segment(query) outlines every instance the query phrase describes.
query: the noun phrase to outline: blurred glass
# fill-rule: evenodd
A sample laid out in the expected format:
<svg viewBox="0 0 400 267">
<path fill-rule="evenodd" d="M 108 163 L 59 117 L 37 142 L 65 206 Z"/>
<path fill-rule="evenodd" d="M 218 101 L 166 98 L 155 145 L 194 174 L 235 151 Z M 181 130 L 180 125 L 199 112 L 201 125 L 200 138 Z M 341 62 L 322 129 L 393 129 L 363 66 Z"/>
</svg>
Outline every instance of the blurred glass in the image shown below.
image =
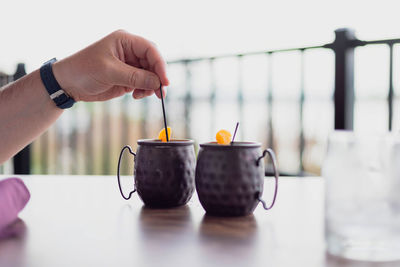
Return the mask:
<svg viewBox="0 0 400 267">
<path fill-rule="evenodd" d="M 364 135 L 358 135 L 352 132 L 338 131 L 330 135 L 328 143 L 328 152 L 323 165 L 322 174 L 326 181 L 326 209 L 325 216 L 327 249 L 329 253 L 351 259 L 374 261 L 387 261 L 400 259 L 400 157 L 400 136 L 394 134 Z"/>
</svg>

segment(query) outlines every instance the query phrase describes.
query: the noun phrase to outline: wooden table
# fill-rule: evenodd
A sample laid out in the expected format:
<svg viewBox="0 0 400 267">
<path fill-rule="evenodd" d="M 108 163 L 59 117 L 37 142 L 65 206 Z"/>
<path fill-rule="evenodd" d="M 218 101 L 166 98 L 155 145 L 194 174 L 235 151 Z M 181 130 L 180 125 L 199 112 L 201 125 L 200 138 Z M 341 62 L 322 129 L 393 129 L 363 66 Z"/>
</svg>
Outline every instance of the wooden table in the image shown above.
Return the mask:
<svg viewBox="0 0 400 267">
<path fill-rule="evenodd" d="M 156 210 L 145 208 L 137 195 L 128 201 L 122 199 L 118 190 L 116 178 L 109 176 L 22 176 L 32 194 L 30 202 L 20 215 L 26 230 L 20 237 L 0 241 L 0 266 L 28 266 L 32 267 L 61 266 L 191 266 L 246 266 L 302 266 L 306 267 L 321 266 L 400 266 L 400 262 L 384 263 L 368 263 L 345 260 L 325 254 L 323 227 L 323 210 L 324 206 L 323 189 L 323 180 L 319 178 L 281 178 L 277 202 L 275 207 L 266 213 L 259 204 L 253 216 L 237 218 L 219 218 L 206 216 L 196 196 L 186 206 L 167 210 Z M 266 179 L 264 195 L 266 199 L 272 195 L 273 179 Z M 124 177 L 123 182 L 126 191 L 134 185 L 131 177 Z"/>
</svg>

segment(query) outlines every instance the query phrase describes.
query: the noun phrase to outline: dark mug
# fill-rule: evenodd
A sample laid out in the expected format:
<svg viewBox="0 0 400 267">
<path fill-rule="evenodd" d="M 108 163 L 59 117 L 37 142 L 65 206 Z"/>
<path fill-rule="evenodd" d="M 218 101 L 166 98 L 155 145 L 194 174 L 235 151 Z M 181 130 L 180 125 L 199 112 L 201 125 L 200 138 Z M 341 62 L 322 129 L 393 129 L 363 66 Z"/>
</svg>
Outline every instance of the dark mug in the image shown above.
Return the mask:
<svg viewBox="0 0 400 267">
<path fill-rule="evenodd" d="M 261 152 L 261 144 L 250 142 L 235 142 L 230 145 L 221 145 L 214 143 L 208 143 L 200 144 L 200 148 L 197 161 L 195 181 L 197 193 L 201 204 L 208 214 L 219 216 L 242 216 L 251 214 L 254 210 L 260 201 L 266 210 L 272 208 L 276 200 L 278 185 L 278 174 L 275 154 L 271 149 L 267 149 Z M 271 205 L 268 207 L 261 197 L 263 192 L 265 170 L 263 158 L 268 154 L 271 157 L 275 176 L 275 191 Z"/>
<path fill-rule="evenodd" d="M 138 146 L 136 153 L 133 152 L 130 146 L 125 146 L 121 151 L 118 163 L 118 170 L 117 175 L 119 188 L 122 196 L 126 200 L 130 199 L 131 195 L 136 191 L 146 206 L 158 208 L 166 208 L 180 206 L 186 204 L 190 199 L 193 194 L 194 190 L 195 162 L 194 142 L 191 140 L 172 140 L 168 142 L 162 142 L 158 139 L 137 140 Z M 129 193 L 127 198 L 123 193 L 120 182 L 120 164 L 125 148 L 134 156 L 134 190 Z"/>
</svg>

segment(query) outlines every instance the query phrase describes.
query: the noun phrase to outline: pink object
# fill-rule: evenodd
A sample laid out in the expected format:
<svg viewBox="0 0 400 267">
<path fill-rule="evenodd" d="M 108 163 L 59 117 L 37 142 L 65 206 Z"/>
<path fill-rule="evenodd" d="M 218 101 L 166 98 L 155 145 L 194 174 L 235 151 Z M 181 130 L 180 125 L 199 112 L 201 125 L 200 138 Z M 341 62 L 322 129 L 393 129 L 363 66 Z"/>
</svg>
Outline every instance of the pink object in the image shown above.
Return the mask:
<svg viewBox="0 0 400 267">
<path fill-rule="evenodd" d="M 0 181 L 0 237 L 2 231 L 10 224 L 17 220 L 18 214 L 26 205 L 30 198 L 30 194 L 27 188 L 23 182 L 20 178 L 8 178 Z"/>
</svg>

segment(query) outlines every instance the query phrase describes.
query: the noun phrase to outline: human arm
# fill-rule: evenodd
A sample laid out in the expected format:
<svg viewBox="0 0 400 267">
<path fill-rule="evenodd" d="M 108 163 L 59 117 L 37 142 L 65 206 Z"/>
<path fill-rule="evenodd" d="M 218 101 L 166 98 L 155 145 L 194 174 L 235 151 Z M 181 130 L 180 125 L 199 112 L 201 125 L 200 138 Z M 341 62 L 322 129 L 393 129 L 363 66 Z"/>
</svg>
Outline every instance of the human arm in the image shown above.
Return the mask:
<svg viewBox="0 0 400 267">
<path fill-rule="evenodd" d="M 160 83 L 164 86 L 169 84 L 166 72 L 165 62 L 153 44 L 141 37 L 133 35 L 123 31 L 117 31 L 71 56 L 57 62 L 53 64 L 54 76 L 62 88 L 77 101 L 102 101 L 117 97 L 129 92 L 137 99 L 156 93 L 160 97 L 159 91 Z M 38 69 L 15 82 L 4 87 L 0 92 L 0 164 L 10 158 L 41 134 L 54 123 L 64 110 L 58 108 L 50 98 L 41 80 Z"/>
</svg>

